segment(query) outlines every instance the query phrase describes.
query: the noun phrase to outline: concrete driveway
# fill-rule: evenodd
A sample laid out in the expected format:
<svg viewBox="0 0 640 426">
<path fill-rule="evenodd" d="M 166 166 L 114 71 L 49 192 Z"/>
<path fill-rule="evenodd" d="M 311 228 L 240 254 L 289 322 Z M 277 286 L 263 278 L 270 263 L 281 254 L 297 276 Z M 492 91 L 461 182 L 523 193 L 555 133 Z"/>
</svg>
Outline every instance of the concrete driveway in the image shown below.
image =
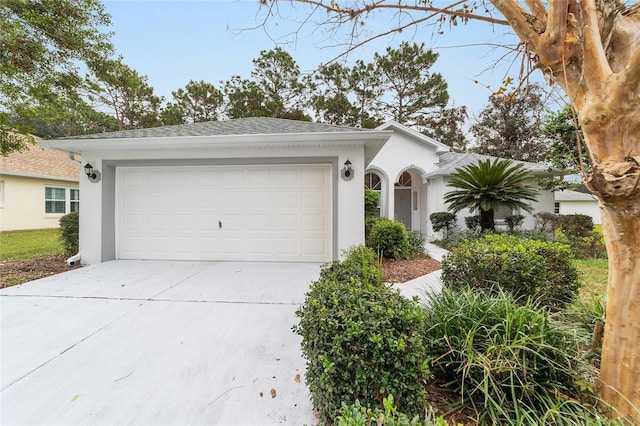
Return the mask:
<svg viewBox="0 0 640 426">
<path fill-rule="evenodd" d="M 316 424 L 304 378 L 305 363 L 300 354 L 300 339 L 290 331 L 296 320 L 295 311 L 302 303 L 310 282 L 319 276 L 319 264 L 216 262 L 113 261 L 83 268 L 0 291 L 1 331 L 1 392 L 0 425 L 215 425 Z"/>
</svg>

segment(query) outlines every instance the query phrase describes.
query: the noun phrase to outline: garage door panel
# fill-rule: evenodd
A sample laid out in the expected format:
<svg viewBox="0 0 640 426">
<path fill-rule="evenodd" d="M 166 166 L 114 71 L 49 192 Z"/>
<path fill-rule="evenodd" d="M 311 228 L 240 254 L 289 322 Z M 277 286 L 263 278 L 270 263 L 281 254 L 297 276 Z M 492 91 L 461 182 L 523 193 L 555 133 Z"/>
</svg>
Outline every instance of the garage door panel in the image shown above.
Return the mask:
<svg viewBox="0 0 640 426">
<path fill-rule="evenodd" d="M 117 252 L 119 258 L 148 259 L 324 261 L 331 260 L 331 165 L 264 165 L 260 166 L 194 166 L 117 168 Z"/>
</svg>

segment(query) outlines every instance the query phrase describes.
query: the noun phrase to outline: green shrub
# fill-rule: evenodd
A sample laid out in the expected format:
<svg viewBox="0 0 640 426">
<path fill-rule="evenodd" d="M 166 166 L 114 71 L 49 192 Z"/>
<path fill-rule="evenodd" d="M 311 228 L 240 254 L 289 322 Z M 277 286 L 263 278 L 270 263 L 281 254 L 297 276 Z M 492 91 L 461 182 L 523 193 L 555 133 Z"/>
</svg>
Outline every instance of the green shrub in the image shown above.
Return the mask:
<svg viewBox="0 0 640 426">
<path fill-rule="evenodd" d="M 468 230 L 473 231 L 477 231 L 480 227 L 480 216 L 475 215 L 477 216 L 471 216 L 465 217 L 465 224 Z"/>
<path fill-rule="evenodd" d="M 423 421 L 416 415 L 412 420 L 405 414 L 398 411 L 394 403 L 393 395 L 390 395 L 383 400 L 383 408 L 375 408 L 375 409 L 363 407 L 358 400 L 353 404 L 343 404 L 337 417 L 333 425 L 340 426 L 448 426 L 448 424 L 441 416 L 432 420 L 433 415 Z"/>
<path fill-rule="evenodd" d="M 424 236 L 418 231 L 410 231 L 408 234 L 408 242 L 410 253 L 414 255 L 421 255 L 426 254 L 425 244 L 426 240 Z"/>
<path fill-rule="evenodd" d="M 573 214 L 571 215 L 563 215 L 558 217 L 556 224 L 567 238 L 579 238 L 586 237 L 595 230 L 592 218 L 590 216 L 581 214 Z"/>
<path fill-rule="evenodd" d="M 509 232 L 513 232 L 519 229 L 522 225 L 524 220 L 524 216 L 519 214 L 514 214 L 516 215 L 511 215 L 506 217 L 505 220 Z"/>
<path fill-rule="evenodd" d="M 391 220 L 387 218 L 379 218 L 373 226 L 369 236 L 369 245 L 376 251 L 381 253 L 383 257 L 388 258 L 399 259 L 408 258 L 410 254 L 408 231 L 402 222 L 395 220 Z"/>
<path fill-rule="evenodd" d="M 480 239 L 462 244 L 443 259 L 442 266 L 442 280 L 445 285 L 457 289 L 468 287 L 489 291 L 508 290 L 519 300 L 525 304 L 527 298 L 532 298 L 549 307 L 562 308 L 574 299 L 580 286 L 577 269 L 571 262 L 573 255 L 569 246 L 559 243 L 525 239 L 506 234 L 489 234 Z"/>
<path fill-rule="evenodd" d="M 393 394 L 401 412 L 413 416 L 423 412 L 425 401 L 424 385 L 429 373 L 423 337 L 424 310 L 414 302 L 405 298 L 379 280 L 333 279 L 326 277 L 311 284 L 303 305 L 295 314 L 301 321 L 292 329 L 302 337 L 302 353 L 307 362 L 306 380 L 312 396 L 313 405 L 323 421 L 331 422 L 339 412 L 342 403 L 351 404 L 358 400 L 367 408 L 379 407 L 386 396 Z"/>
<path fill-rule="evenodd" d="M 573 328 L 553 320 L 546 308 L 531 303 L 519 304 L 507 292 L 498 292 L 492 295 L 467 289 L 460 292 L 445 288 L 441 294 L 432 294 L 426 314 L 425 340 L 429 357 L 434 360 L 431 366 L 432 373 L 441 387 L 462 398 L 461 404 L 472 407 L 475 411 L 480 425 L 513 425 L 606 424 L 606 420 L 593 406 L 579 400 L 593 399 L 592 387 L 596 375 L 591 366 L 579 357 L 579 343 L 575 342 Z"/>
<path fill-rule="evenodd" d="M 555 231 L 556 222 L 558 218 L 558 216 L 552 213 L 546 212 L 540 212 L 535 214 L 534 215 L 534 230 L 536 231 L 553 235 Z"/>
<path fill-rule="evenodd" d="M 365 218 L 378 216 L 378 207 L 380 200 L 380 194 L 370 189 L 365 188 L 364 193 Z"/>
<path fill-rule="evenodd" d="M 456 214 L 449 212 L 435 212 L 430 215 L 430 219 L 432 223 L 432 227 L 434 232 L 438 232 L 444 229 L 446 231 L 445 234 L 446 235 L 455 227 L 456 221 Z"/>
<path fill-rule="evenodd" d="M 320 276 L 320 280 L 329 280 L 348 281 L 353 279 L 366 282 L 381 280 L 382 269 L 381 264 L 376 255 L 371 249 L 361 245 L 359 246 L 354 246 L 342 252 L 343 261 L 334 261 L 321 267 Z"/>
<path fill-rule="evenodd" d="M 378 217 L 373 216 L 369 217 L 365 217 L 365 240 L 368 242 L 371 230 L 380 218 Z"/>
<path fill-rule="evenodd" d="M 76 254 L 79 250 L 79 212 L 73 212 L 62 216 L 59 220 L 60 227 L 59 230 L 59 238 L 66 254 Z"/>
</svg>

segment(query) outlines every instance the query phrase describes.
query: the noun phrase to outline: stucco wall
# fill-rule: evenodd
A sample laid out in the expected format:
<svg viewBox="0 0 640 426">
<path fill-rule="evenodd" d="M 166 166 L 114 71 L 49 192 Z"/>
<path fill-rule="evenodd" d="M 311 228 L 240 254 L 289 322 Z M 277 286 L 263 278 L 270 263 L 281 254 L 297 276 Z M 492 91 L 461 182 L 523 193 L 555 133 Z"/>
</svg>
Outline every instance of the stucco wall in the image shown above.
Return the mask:
<svg viewBox="0 0 640 426">
<path fill-rule="evenodd" d="M 430 179 L 428 186 L 428 214 L 439 212 L 448 211 L 447 206 L 444 201 L 444 194 L 452 189 L 447 186 L 450 179 L 449 177 L 435 177 Z M 525 218 L 523 222 L 522 229 L 533 229 L 535 220 L 533 214 L 541 212 L 554 212 L 554 197 L 552 192 L 541 189 L 537 197 L 537 201 L 532 203 L 533 213 L 528 213 L 524 210 L 520 212 Z M 477 214 L 477 212 L 472 213 L 468 210 L 457 213 L 457 221 L 458 225 L 461 230 L 466 230 L 465 217 Z M 439 238 L 440 236 L 433 233 L 431 221 L 429 219 L 427 232 L 422 232 L 429 238 Z M 533 180 L 527 183 L 534 184 Z"/>
<path fill-rule="evenodd" d="M 333 239 L 334 257 L 338 256 L 342 250 L 364 242 L 364 208 L 363 197 L 364 175 L 364 145 L 332 146 L 325 145 L 290 148 L 266 148 L 238 149 L 228 148 L 212 150 L 156 150 L 123 152 L 117 151 L 112 152 L 96 151 L 82 152 L 83 164 L 89 162 L 102 173 L 102 180 L 96 184 L 82 178 L 80 187 L 82 195 L 80 222 L 80 249 L 83 264 L 91 264 L 113 259 L 115 251 L 111 237 L 115 235 L 114 216 L 114 208 L 115 169 L 120 165 L 138 164 L 142 168 L 145 164 L 162 165 L 178 164 L 182 165 L 221 164 L 249 164 L 253 162 L 272 163 L 304 164 L 310 161 L 320 161 L 333 164 L 334 187 L 333 203 L 335 203 L 336 215 L 332 221 L 334 229 Z M 346 181 L 339 177 L 340 170 L 347 159 L 351 161 L 354 172 L 353 179 Z"/>
<path fill-rule="evenodd" d="M 412 191 L 417 193 L 419 209 L 412 212 L 411 224 L 413 229 L 419 231 L 424 234 L 428 234 L 430 227 L 427 220 L 432 200 L 427 184 L 422 182 L 421 176 L 433 170 L 439 158 L 434 147 L 400 131 L 396 130 L 373 160 L 367 170 L 376 173 L 381 179 L 382 188 L 381 207 L 381 215 L 393 219 L 395 211 L 394 192 L 396 183 L 403 172 L 408 170 L 412 175 Z"/>
<path fill-rule="evenodd" d="M 78 182 L 45 179 L 1 174 L 0 179 L 3 183 L 3 199 L 0 205 L 0 230 L 4 231 L 9 230 L 39 229 L 46 228 L 59 228 L 59 219 L 65 214 L 45 214 L 45 186 L 72 188 L 79 188 Z"/>
<path fill-rule="evenodd" d="M 594 224 L 601 224 L 601 219 L 599 206 L 597 200 L 592 201 L 559 201 L 559 205 L 560 209 L 559 214 L 563 215 L 576 214 L 581 214 L 591 216 Z"/>
</svg>

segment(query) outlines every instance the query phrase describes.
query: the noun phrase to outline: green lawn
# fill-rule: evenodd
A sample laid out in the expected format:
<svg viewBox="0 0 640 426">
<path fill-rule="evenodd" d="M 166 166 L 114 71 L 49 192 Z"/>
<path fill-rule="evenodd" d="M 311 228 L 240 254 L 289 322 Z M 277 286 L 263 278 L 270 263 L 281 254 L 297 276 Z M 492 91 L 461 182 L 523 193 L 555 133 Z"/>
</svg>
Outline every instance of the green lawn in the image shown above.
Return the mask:
<svg viewBox="0 0 640 426">
<path fill-rule="evenodd" d="M 40 257 L 64 254 L 64 251 L 58 239 L 58 229 L 41 229 L 37 230 L 11 231 L 0 232 L 0 262 L 26 260 Z"/>
<path fill-rule="evenodd" d="M 585 302 L 589 302 L 599 298 L 603 303 L 606 299 L 606 295 L 608 276 L 608 259 L 579 259 L 574 262 L 580 274 L 580 276 L 583 286 L 580 291 L 580 296 Z"/>
</svg>

